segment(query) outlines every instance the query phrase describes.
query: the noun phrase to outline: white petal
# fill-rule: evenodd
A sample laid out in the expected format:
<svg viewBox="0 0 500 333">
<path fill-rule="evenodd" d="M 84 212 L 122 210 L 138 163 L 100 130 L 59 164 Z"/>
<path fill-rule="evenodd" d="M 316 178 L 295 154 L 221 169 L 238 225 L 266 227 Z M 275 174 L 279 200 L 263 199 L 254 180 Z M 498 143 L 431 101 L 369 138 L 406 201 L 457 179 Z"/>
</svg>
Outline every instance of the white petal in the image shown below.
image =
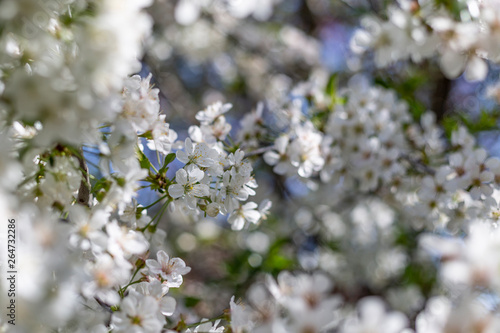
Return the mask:
<svg viewBox="0 0 500 333">
<path fill-rule="evenodd" d="M 287 162 L 281 162 L 277 164 L 276 164 L 274 168 L 273 169 L 274 172 L 279 175 L 284 175 L 289 169 L 290 164 Z"/>
<path fill-rule="evenodd" d="M 234 214 L 228 218 L 228 222 L 232 224 L 231 225 L 232 230 L 240 230 L 244 228 L 245 222 L 244 218 L 240 215 L 238 214 Z"/>
<path fill-rule="evenodd" d="M 190 192 L 191 195 L 198 197 L 204 197 L 209 195 L 209 188 L 207 185 L 201 184 L 196 184 L 198 185 L 194 185 L 192 190 Z"/>
<path fill-rule="evenodd" d="M 162 298 L 160 302 L 160 309 L 162 314 L 166 316 L 170 316 L 174 313 L 176 305 L 176 302 L 174 298 L 169 296 L 166 296 Z"/>
<path fill-rule="evenodd" d="M 254 202 L 249 202 L 242 206 L 243 211 L 244 210 L 251 210 L 256 208 L 259 206 Z"/>
<path fill-rule="evenodd" d="M 181 185 L 186 185 L 188 182 L 188 175 L 185 169 L 179 169 L 176 173 L 176 178 L 175 178 L 177 183 Z"/>
<path fill-rule="evenodd" d="M 196 164 L 202 167 L 209 167 L 213 165 L 214 164 L 214 160 L 210 158 L 206 157 L 201 157 L 196 160 Z"/>
<path fill-rule="evenodd" d="M 258 211 L 254 210 L 249 210 L 251 211 L 245 211 L 244 214 L 246 220 L 254 224 L 258 222 L 261 217 L 261 215 Z"/>
<path fill-rule="evenodd" d="M 175 18 L 178 23 L 182 25 L 190 25 L 194 23 L 198 18 L 200 13 L 200 9 L 194 2 L 187 0 L 181 0 L 177 5 L 175 9 Z"/>
<path fill-rule="evenodd" d="M 169 263 L 169 256 L 165 251 L 161 250 L 157 252 L 157 259 L 162 265 L 165 264 Z"/>
<path fill-rule="evenodd" d="M 146 264 L 149 269 L 153 274 L 157 274 L 160 272 L 161 272 L 162 267 L 161 266 L 156 260 L 152 259 L 147 259 L 146 262 Z"/>
<path fill-rule="evenodd" d="M 198 168 L 192 168 L 189 172 L 189 182 L 191 183 L 195 183 L 201 181 L 204 177 L 204 172 Z"/>
<path fill-rule="evenodd" d="M 182 197 L 184 194 L 184 188 L 183 186 L 178 184 L 174 184 L 174 185 L 169 186 L 168 191 L 169 195 L 174 199 Z"/>
<path fill-rule="evenodd" d="M 440 65 L 443 72 L 447 78 L 452 79 L 456 78 L 462 71 L 465 65 L 466 57 L 463 55 L 450 50 L 447 50 L 441 57 L 440 61 Z"/>
<path fill-rule="evenodd" d="M 289 142 L 289 137 L 286 135 L 282 135 L 284 136 L 280 136 L 275 142 L 275 147 L 277 151 L 281 154 L 284 154 L 286 150 L 287 146 Z"/>
<path fill-rule="evenodd" d="M 151 296 L 144 296 L 144 297 L 139 303 L 137 307 L 137 312 L 142 313 L 140 314 L 152 313 L 156 312 L 158 308 L 158 304 L 156 300 Z"/>
<path fill-rule="evenodd" d="M 177 159 L 183 163 L 187 163 L 189 162 L 189 158 L 188 154 L 184 151 L 182 150 L 178 150 L 176 153 L 176 155 Z"/>
<path fill-rule="evenodd" d="M 192 140 L 196 142 L 201 142 L 203 139 L 203 135 L 201 130 L 200 127 L 196 126 L 190 126 L 188 130 L 189 135 Z"/>
<path fill-rule="evenodd" d="M 126 297 L 122 302 L 121 306 L 120 304 L 121 311 L 122 311 L 128 315 L 132 316 L 136 314 L 136 309 L 137 305 L 136 303 L 136 299 L 132 297 Z"/>
<path fill-rule="evenodd" d="M 482 59 L 476 56 L 472 56 L 468 61 L 465 73 L 465 77 L 467 81 L 481 81 L 485 79 L 488 72 L 488 66 L 486 62 Z"/>
<path fill-rule="evenodd" d="M 191 139 L 190 138 L 186 138 L 185 143 L 185 150 L 188 155 L 192 155 L 194 151 L 194 146 Z"/>
<path fill-rule="evenodd" d="M 280 158 L 280 155 L 274 151 L 269 151 L 265 153 L 263 157 L 265 162 L 269 165 L 273 165 L 277 164 Z"/>
</svg>

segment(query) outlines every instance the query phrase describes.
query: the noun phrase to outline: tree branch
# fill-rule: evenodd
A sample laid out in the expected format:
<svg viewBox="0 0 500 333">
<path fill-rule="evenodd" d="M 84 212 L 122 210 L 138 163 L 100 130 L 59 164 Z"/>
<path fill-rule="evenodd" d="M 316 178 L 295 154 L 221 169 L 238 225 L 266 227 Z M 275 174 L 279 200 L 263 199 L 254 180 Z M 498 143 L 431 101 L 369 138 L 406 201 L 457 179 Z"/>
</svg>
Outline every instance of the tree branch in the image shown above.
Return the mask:
<svg viewBox="0 0 500 333">
<path fill-rule="evenodd" d="M 436 115 L 436 119 L 439 124 L 442 120 L 446 112 L 446 104 L 449 94 L 451 90 L 451 80 L 443 76 L 437 80 L 434 92 L 432 98 L 432 110 Z"/>
<path fill-rule="evenodd" d="M 90 180 L 88 168 L 84 158 L 83 152 L 83 148 L 80 148 L 79 153 L 80 156 L 77 156 L 82 174 L 82 178 L 78 192 L 77 199 L 77 203 L 90 207 L 90 201 L 91 197 L 90 192 L 91 187 L 90 184 Z"/>
</svg>

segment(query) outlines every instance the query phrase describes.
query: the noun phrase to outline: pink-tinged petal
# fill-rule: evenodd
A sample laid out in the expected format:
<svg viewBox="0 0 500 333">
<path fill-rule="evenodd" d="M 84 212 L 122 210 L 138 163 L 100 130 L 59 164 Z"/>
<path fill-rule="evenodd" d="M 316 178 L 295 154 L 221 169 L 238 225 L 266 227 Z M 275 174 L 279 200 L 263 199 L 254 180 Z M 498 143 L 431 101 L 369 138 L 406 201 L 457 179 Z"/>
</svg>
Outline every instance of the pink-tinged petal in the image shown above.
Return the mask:
<svg viewBox="0 0 500 333">
<path fill-rule="evenodd" d="M 173 271 L 183 275 L 189 273 L 191 270 L 191 268 L 186 266 L 185 262 L 182 259 L 178 258 L 172 258 L 170 262 Z"/>
<path fill-rule="evenodd" d="M 166 285 L 171 288 L 177 288 L 181 286 L 183 282 L 183 280 L 182 275 L 176 274 L 164 274 L 163 278 L 166 280 Z"/>
<path fill-rule="evenodd" d="M 178 198 L 182 197 L 184 194 L 184 187 L 180 185 L 176 184 L 175 184 L 168 187 L 168 192 L 171 197 L 175 199 Z"/>
<path fill-rule="evenodd" d="M 161 264 L 156 261 L 157 260 L 151 259 L 147 259 L 146 261 L 146 265 L 153 274 L 158 274 L 161 272 L 162 268 Z"/>
<path fill-rule="evenodd" d="M 163 266 L 167 264 L 168 264 L 170 259 L 168 254 L 165 251 L 161 250 L 157 252 L 157 259 L 159 263 Z"/>
</svg>

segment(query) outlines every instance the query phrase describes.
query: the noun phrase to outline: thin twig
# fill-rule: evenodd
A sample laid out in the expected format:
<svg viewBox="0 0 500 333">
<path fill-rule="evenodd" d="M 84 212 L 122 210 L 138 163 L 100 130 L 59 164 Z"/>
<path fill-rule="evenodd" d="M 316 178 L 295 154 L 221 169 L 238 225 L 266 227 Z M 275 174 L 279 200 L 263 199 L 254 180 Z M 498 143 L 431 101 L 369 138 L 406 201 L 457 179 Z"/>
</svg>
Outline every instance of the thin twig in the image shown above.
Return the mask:
<svg viewBox="0 0 500 333">
<path fill-rule="evenodd" d="M 425 174 L 435 175 L 436 171 L 430 167 L 426 165 L 420 161 L 416 160 L 413 158 L 405 154 L 403 154 L 399 157 L 409 162 L 411 166 L 415 168 L 417 170 Z"/>
<path fill-rule="evenodd" d="M 89 172 L 84 156 L 82 147 L 79 151 L 81 156 L 77 156 L 80 166 L 81 171 L 82 169 L 82 177 L 79 190 L 78 189 L 77 202 L 80 204 L 90 207 L 90 198 L 91 200 L 90 189 L 91 189 L 90 182 Z"/>
<path fill-rule="evenodd" d="M 252 151 L 245 154 L 245 158 L 247 158 L 253 156 L 259 155 L 271 150 L 274 148 L 274 145 L 270 145 L 272 146 L 263 147 Z"/>
</svg>

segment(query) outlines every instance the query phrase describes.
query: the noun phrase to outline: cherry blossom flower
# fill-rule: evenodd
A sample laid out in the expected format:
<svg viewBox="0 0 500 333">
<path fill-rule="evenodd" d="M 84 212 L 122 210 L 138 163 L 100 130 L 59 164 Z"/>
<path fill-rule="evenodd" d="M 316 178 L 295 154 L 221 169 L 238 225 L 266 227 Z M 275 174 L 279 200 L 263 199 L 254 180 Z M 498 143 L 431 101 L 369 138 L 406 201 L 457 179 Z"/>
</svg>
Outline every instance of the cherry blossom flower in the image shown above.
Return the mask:
<svg viewBox="0 0 500 333">
<path fill-rule="evenodd" d="M 286 152 L 289 141 L 288 135 L 284 135 L 276 139 L 274 143 L 274 149 L 276 150 L 271 150 L 265 153 L 263 157 L 266 163 L 273 166 L 273 171 L 278 174 L 283 175 L 287 173 L 291 167 L 289 159 L 288 161 L 288 156 Z"/>
<path fill-rule="evenodd" d="M 205 184 L 201 184 L 198 182 L 202 181 L 205 175 L 203 171 L 198 168 L 194 166 L 190 166 L 187 170 L 183 169 L 179 169 L 176 173 L 176 180 L 177 184 L 170 185 L 168 189 L 169 194 L 175 199 L 183 197 L 186 200 L 188 207 L 195 210 L 196 206 L 197 198 L 204 197 L 209 195 L 209 187 Z"/>
<path fill-rule="evenodd" d="M 215 161 L 218 155 L 216 151 L 208 147 L 208 145 L 204 143 L 193 144 L 190 138 L 185 139 L 185 150 L 178 150 L 176 154 L 178 160 L 186 164 L 191 163 L 195 164 L 200 167 L 210 167 Z"/>
<path fill-rule="evenodd" d="M 152 296 L 145 296 L 133 291 L 131 291 L 128 296 L 124 298 L 120 305 L 120 311 L 114 312 L 111 321 L 113 327 L 113 331 L 120 332 L 147 333 L 151 333 L 160 332 L 163 326 L 166 322 L 165 318 L 158 312 L 159 304 Z"/>
<path fill-rule="evenodd" d="M 146 264 L 148 268 L 150 274 L 154 276 L 158 276 L 165 285 L 170 288 L 178 288 L 182 284 L 183 280 L 182 276 L 190 272 L 191 268 L 186 266 L 185 262 L 179 258 L 170 258 L 163 250 L 157 251 L 157 260 L 153 259 L 147 259 Z"/>
<path fill-rule="evenodd" d="M 228 222 L 230 223 L 233 230 L 241 230 L 244 226 L 246 221 L 255 224 L 260 220 L 261 216 L 260 212 L 256 209 L 258 206 L 255 202 L 249 202 L 237 208 L 230 214 L 228 218 Z"/>
<path fill-rule="evenodd" d="M 368 297 L 361 300 L 358 304 L 358 308 L 359 316 L 349 318 L 343 326 L 342 333 L 359 333 L 368 331 L 373 332 L 396 333 L 401 333 L 407 326 L 408 319 L 401 313 L 397 312 L 387 312 L 383 303 L 379 298 L 373 297 Z"/>
<path fill-rule="evenodd" d="M 232 108 L 232 104 L 229 103 L 223 104 L 221 102 L 217 102 L 213 104 L 208 106 L 205 110 L 199 111 L 196 115 L 196 119 L 203 125 L 207 125 L 213 123 L 217 118 L 221 116 Z"/>
</svg>

